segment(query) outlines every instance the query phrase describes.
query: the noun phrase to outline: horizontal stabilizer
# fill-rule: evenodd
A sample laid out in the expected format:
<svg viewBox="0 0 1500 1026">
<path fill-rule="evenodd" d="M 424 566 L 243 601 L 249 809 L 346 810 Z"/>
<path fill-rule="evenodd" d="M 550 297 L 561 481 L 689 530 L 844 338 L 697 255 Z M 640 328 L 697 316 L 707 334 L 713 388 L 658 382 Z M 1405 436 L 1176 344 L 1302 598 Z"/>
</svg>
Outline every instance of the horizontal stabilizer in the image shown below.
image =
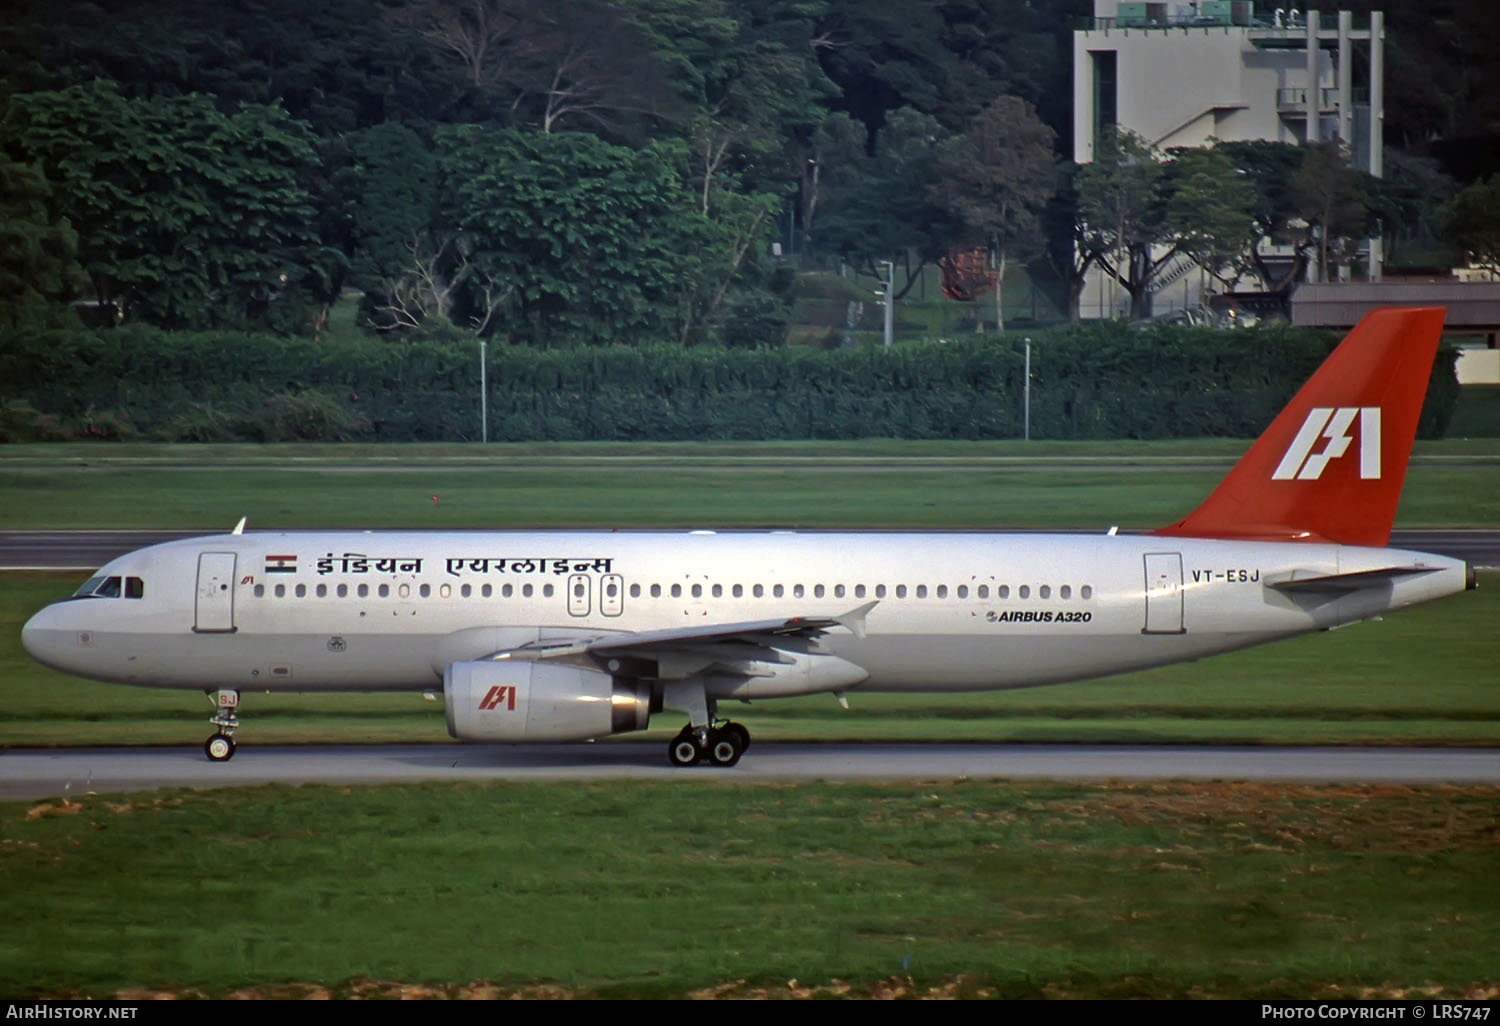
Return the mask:
<svg viewBox="0 0 1500 1026">
<path fill-rule="evenodd" d="M 1405 566 L 1384 568 L 1348 573 L 1289 579 L 1268 583 L 1268 587 L 1287 593 L 1333 593 L 1352 592 L 1394 581 L 1407 576 L 1434 572 L 1440 568 L 1425 566 Z"/>
</svg>

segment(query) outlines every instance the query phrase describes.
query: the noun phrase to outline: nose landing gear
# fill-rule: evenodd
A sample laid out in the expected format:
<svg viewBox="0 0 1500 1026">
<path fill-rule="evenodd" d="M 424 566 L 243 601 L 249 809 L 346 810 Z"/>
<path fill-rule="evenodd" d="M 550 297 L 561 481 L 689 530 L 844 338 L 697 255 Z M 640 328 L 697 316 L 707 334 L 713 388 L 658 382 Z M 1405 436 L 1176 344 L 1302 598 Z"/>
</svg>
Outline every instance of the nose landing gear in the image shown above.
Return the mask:
<svg viewBox="0 0 1500 1026">
<path fill-rule="evenodd" d="M 232 757 L 237 747 L 233 735 L 239 724 L 237 713 L 239 694 L 237 690 L 229 689 L 220 689 L 214 695 L 216 714 L 209 722 L 217 728 L 216 733 L 210 736 L 204 743 L 204 751 L 209 760 L 219 762 L 226 761 Z"/>
</svg>

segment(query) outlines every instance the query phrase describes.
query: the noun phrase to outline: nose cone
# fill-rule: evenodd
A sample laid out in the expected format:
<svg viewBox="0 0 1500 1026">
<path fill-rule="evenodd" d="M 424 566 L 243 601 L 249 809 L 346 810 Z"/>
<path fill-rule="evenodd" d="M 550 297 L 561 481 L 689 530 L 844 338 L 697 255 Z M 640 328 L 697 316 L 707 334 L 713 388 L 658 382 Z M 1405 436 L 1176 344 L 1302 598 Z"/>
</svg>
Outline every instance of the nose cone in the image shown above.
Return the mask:
<svg viewBox="0 0 1500 1026">
<path fill-rule="evenodd" d="M 60 615 L 57 605 L 51 605 L 44 608 L 29 619 L 22 630 L 22 643 L 27 653 L 39 662 L 56 669 L 67 669 L 63 662 L 64 641 L 72 634 L 60 623 Z"/>
</svg>

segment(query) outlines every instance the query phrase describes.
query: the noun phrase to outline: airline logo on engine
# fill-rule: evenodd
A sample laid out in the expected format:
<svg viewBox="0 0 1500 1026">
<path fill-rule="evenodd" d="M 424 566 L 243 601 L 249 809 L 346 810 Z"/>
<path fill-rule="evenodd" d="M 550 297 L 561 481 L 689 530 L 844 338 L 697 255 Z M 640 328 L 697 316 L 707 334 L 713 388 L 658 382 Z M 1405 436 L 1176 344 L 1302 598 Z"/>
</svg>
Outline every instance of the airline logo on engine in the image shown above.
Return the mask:
<svg viewBox="0 0 1500 1026">
<path fill-rule="evenodd" d="M 499 709 L 503 704 L 506 711 L 514 711 L 516 699 L 516 687 L 509 685 L 491 686 L 477 708 L 481 711 L 493 711 Z"/>
<path fill-rule="evenodd" d="M 1355 438 L 1351 430 L 1358 420 L 1359 477 L 1367 481 L 1381 478 L 1380 437 L 1381 408 L 1377 407 L 1312 408 L 1273 474 L 1273 480 L 1318 480 L 1329 463 L 1346 455 Z M 1321 439 L 1325 444 L 1316 452 L 1312 451 Z"/>
</svg>

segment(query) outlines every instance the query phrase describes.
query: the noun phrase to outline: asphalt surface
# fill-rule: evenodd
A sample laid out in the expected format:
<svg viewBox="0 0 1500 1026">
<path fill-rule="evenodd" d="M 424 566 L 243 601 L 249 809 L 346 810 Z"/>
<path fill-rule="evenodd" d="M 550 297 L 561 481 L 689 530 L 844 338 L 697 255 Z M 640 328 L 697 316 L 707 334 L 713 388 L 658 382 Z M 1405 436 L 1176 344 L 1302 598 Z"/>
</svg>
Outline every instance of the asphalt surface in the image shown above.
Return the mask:
<svg viewBox="0 0 1500 1026">
<path fill-rule="evenodd" d="M 169 540 L 211 534 L 203 531 L 12 530 L 0 532 L 0 569 L 63 569 L 83 572 L 93 570 L 124 553 Z M 1500 530 L 1482 529 L 1448 529 L 1444 530 L 1397 530 L 1392 533 L 1390 546 L 1458 558 L 1480 568 L 1500 568 Z M 1098 531 L 1064 531 L 1055 533 L 1092 534 Z"/>
<path fill-rule="evenodd" d="M 1115 746 L 873 743 L 755 744 L 734 768 L 668 766 L 664 743 L 616 741 L 596 744 L 510 746 L 441 744 L 318 746 L 243 745 L 229 762 L 211 764 L 198 748 L 0 749 L 0 800 L 22 800 L 173 787 L 212 788 L 267 784 L 358 784 L 477 781 L 580 780 L 668 780 L 688 783 L 805 781 L 818 780 L 917 782 L 987 779 L 1120 780 L 1208 780 L 1282 782 L 1500 785 L 1500 749 L 1446 748 Z"/>
</svg>

